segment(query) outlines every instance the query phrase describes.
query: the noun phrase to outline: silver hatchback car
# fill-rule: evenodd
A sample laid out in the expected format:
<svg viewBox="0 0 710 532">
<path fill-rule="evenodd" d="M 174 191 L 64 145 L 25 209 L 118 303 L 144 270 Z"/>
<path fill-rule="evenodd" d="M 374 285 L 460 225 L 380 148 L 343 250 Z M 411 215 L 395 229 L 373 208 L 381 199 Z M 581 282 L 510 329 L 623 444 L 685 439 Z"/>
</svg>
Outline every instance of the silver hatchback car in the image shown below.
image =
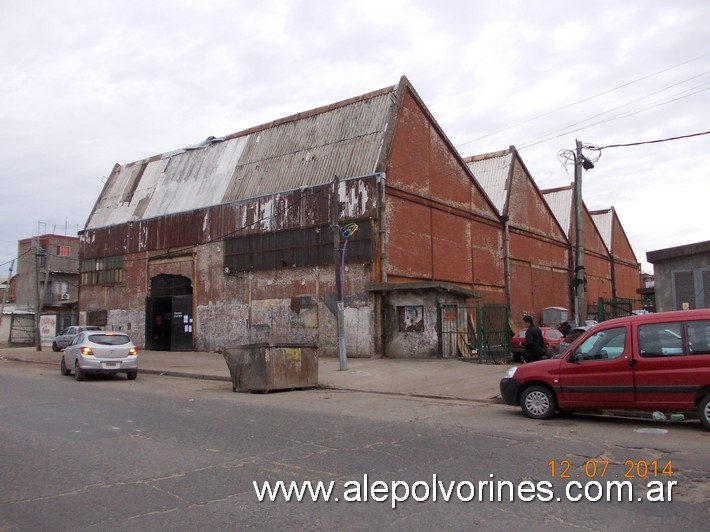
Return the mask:
<svg viewBox="0 0 710 532">
<path fill-rule="evenodd" d="M 70 326 L 61 331 L 53 340 L 52 345 L 53 351 L 57 352 L 67 347 L 75 337 L 79 333 L 83 331 L 99 331 L 102 329 L 97 326 Z"/>
<path fill-rule="evenodd" d="M 138 369 L 138 352 L 130 337 L 124 333 L 101 331 L 86 331 L 78 334 L 64 351 L 61 361 L 60 367 L 62 375 L 69 375 L 73 370 L 77 381 L 83 381 L 88 373 L 105 374 L 126 373 L 128 379 L 133 380 L 137 377 Z"/>
</svg>

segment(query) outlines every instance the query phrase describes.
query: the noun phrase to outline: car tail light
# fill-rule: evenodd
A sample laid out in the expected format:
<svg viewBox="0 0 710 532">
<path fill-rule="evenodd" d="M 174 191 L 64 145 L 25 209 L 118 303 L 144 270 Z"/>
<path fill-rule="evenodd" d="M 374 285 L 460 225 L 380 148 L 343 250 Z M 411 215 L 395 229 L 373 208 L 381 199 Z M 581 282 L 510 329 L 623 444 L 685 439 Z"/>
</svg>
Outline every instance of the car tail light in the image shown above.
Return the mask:
<svg viewBox="0 0 710 532">
<path fill-rule="evenodd" d="M 93 352 L 91 348 L 86 346 L 81 348 L 81 354 L 85 356 L 88 355 L 89 355 L 93 356 Z"/>
<path fill-rule="evenodd" d="M 134 347 L 133 347 L 129 349 L 129 356 L 137 356 L 138 354 L 137 349 Z"/>
</svg>

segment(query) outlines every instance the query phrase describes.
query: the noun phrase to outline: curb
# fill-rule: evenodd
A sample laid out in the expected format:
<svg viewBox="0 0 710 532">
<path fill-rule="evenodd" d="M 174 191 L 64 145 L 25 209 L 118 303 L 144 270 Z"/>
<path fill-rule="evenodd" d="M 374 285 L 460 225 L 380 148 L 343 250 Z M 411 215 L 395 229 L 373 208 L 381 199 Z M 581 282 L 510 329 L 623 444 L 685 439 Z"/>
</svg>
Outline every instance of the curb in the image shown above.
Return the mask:
<svg viewBox="0 0 710 532">
<path fill-rule="evenodd" d="M 410 392 L 398 392 L 356 389 L 323 384 L 318 384 L 314 389 L 322 390 L 341 391 L 404 397 L 409 397 L 421 399 L 429 399 L 487 404 L 504 404 L 500 396 L 493 397 L 489 399 L 470 399 L 451 396 L 432 394 L 422 394 Z M 196 373 L 176 372 L 178 371 L 146 369 L 139 368 L 139 373 L 149 374 L 158 376 L 162 376 L 226 382 L 232 382 L 231 377 L 227 376 L 207 375 Z M 30 361 L 10 356 L 0 356 L 0 360 L 6 360 L 25 363 L 29 363 L 41 365 L 54 366 L 55 362 Z"/>
</svg>

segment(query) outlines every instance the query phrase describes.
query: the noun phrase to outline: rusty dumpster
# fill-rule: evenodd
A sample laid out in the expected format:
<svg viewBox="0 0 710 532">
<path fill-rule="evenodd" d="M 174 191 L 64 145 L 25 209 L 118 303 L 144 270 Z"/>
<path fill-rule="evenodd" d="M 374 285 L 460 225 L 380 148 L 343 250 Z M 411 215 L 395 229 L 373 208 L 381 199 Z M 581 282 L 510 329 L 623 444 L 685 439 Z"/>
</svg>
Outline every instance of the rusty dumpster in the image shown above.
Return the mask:
<svg viewBox="0 0 710 532">
<path fill-rule="evenodd" d="M 316 387 L 318 383 L 318 369 L 319 347 L 314 344 L 290 343 L 256 343 L 220 349 L 228 366 L 234 391 L 240 391 L 249 392 L 254 391 L 267 392 L 273 390 L 290 390 Z"/>
</svg>

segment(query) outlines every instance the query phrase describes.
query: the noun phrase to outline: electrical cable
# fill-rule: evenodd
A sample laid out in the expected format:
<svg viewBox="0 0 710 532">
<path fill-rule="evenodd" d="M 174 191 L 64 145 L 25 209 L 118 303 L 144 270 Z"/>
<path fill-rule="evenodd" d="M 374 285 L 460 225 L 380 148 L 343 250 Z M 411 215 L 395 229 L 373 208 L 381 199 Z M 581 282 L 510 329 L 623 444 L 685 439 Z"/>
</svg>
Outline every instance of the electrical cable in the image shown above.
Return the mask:
<svg viewBox="0 0 710 532">
<path fill-rule="evenodd" d="M 491 136 L 501 132 L 506 131 L 544 117 L 585 102 L 615 91 L 652 77 L 656 76 L 710 55 L 710 53 L 706 53 L 696 57 L 667 68 L 661 70 L 615 87 L 594 95 L 563 106 L 553 110 L 537 115 L 525 120 L 512 125 L 492 132 L 461 144 L 456 145 L 456 148 L 466 145 Z"/>
</svg>

